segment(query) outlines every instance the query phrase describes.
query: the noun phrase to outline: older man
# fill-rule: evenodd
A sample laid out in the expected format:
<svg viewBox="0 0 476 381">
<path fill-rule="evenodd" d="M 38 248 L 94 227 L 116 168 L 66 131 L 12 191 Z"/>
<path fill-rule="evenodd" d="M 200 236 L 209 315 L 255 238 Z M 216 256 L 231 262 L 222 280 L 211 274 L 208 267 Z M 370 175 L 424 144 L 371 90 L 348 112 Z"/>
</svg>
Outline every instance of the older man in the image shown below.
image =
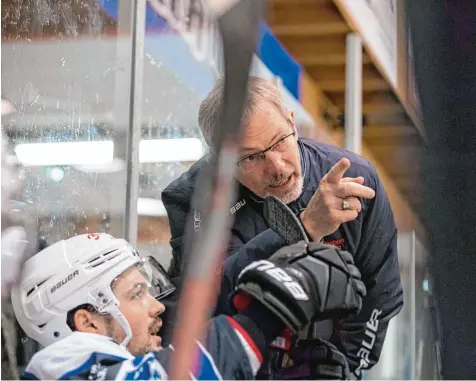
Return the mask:
<svg viewBox="0 0 476 381">
<path fill-rule="evenodd" d="M 392 211 L 386 193 L 374 167 L 365 159 L 347 150 L 298 137 L 293 115 L 286 109 L 277 87 L 267 80 L 250 76 L 248 97 L 243 120 L 245 127 L 240 157 L 237 163 L 237 180 L 239 184 L 237 203 L 230 211 L 235 217 L 227 259 L 224 265 L 224 277 L 217 312 L 228 312 L 228 298 L 234 287 L 239 272 L 254 260 L 266 258 L 285 244 L 284 240 L 266 225 L 263 216 L 263 199 L 269 195 L 275 196 L 288 205 L 300 219 L 311 239 L 338 246 L 350 252 L 362 274 L 368 292 L 359 315 L 345 321 L 334 321 L 327 334 L 322 327 L 314 327 L 307 334 L 308 339 L 325 336 L 346 355 L 352 371 L 358 378 L 361 370 L 369 368 L 378 361 L 389 321 L 402 309 L 403 297 L 397 254 L 397 231 Z M 172 238 L 173 260 L 169 271 L 172 277 L 180 275 L 184 261 L 184 234 L 188 223 L 193 224 L 194 234 L 200 234 L 201 223 L 208 217 L 202 211 L 193 210 L 194 220 L 188 220 L 195 181 L 203 169 L 207 167 L 214 150 L 214 129 L 223 97 L 223 84 L 219 82 L 200 106 L 199 123 L 204 137 L 212 152 L 201 159 L 163 191 L 162 199 L 169 215 Z M 270 378 L 308 378 L 316 376 L 305 373 L 297 375 L 295 368 L 287 375 L 288 351 L 294 342 L 284 338 L 275 342 L 278 355 L 263 372 Z M 294 364 L 299 361 L 291 356 Z"/>
</svg>

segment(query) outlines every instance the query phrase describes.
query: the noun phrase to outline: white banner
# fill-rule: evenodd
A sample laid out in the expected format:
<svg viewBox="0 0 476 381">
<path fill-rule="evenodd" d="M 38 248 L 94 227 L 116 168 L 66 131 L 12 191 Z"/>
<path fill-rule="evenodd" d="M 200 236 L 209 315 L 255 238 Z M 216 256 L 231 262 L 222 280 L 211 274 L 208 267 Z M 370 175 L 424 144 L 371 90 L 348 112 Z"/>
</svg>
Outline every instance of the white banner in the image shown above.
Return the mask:
<svg viewBox="0 0 476 381">
<path fill-rule="evenodd" d="M 159 16 L 165 19 L 172 29 L 182 36 L 189 46 L 190 51 L 197 61 L 207 63 L 210 67 L 216 77 L 221 76 L 223 71 L 222 54 L 222 44 L 216 24 L 214 15 L 212 15 L 211 10 L 202 0 L 148 0 L 149 5 Z M 213 10 L 218 12 L 218 8 Z"/>
<path fill-rule="evenodd" d="M 355 24 L 366 46 L 377 60 L 384 71 L 387 78 L 395 89 L 397 88 L 397 6 L 396 0 L 336 0 L 336 3 L 341 5 Z"/>
</svg>

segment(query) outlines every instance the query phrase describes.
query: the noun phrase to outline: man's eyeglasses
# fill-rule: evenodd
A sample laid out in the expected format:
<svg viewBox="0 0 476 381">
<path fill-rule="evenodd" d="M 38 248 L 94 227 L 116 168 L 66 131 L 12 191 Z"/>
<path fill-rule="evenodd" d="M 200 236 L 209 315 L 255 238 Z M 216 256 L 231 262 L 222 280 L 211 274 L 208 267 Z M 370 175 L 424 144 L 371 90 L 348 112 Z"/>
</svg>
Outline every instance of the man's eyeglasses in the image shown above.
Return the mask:
<svg viewBox="0 0 476 381">
<path fill-rule="evenodd" d="M 237 166 L 244 172 L 248 172 L 254 170 L 264 162 L 266 158 L 265 153 L 269 151 L 274 152 L 284 153 L 290 146 L 292 141 L 291 137 L 296 135 L 296 132 L 294 132 L 285 136 L 265 150 L 259 152 L 246 157 L 242 159 L 237 162 Z"/>
</svg>

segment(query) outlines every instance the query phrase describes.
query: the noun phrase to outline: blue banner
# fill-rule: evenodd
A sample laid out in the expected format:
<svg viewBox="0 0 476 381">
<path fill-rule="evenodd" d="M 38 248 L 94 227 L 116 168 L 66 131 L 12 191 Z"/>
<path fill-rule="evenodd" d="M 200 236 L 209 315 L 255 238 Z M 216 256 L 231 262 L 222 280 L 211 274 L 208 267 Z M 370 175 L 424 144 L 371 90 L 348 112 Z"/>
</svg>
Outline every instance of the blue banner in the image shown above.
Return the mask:
<svg viewBox="0 0 476 381">
<path fill-rule="evenodd" d="M 301 65 L 288 53 L 279 40 L 275 37 L 270 28 L 265 22 L 262 22 L 261 27 L 261 35 L 258 54 L 263 62 L 273 73 L 281 78 L 284 85 L 288 90 L 296 99 L 300 100 L 300 80 L 302 69 Z"/>
</svg>

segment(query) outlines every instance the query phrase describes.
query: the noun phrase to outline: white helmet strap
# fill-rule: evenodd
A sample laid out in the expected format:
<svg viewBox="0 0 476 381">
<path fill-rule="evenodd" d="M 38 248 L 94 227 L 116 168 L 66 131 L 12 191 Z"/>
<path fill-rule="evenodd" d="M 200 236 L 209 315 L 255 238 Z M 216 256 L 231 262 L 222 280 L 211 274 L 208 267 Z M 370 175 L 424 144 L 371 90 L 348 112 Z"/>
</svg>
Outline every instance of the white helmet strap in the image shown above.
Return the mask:
<svg viewBox="0 0 476 381">
<path fill-rule="evenodd" d="M 107 314 L 114 318 L 125 331 L 125 338 L 120 345 L 126 347 L 130 341 L 132 337 L 132 333 L 130 325 L 126 318 L 118 308 L 120 303 L 117 299 L 113 292 L 110 286 L 108 289 L 103 291 L 103 293 L 99 293 L 101 296 L 101 298 L 105 296 L 105 298 L 101 300 L 97 300 L 96 306 L 101 314 Z"/>
<path fill-rule="evenodd" d="M 118 306 L 114 306 L 109 313 L 115 319 L 116 319 L 125 332 L 125 336 L 124 340 L 119 344 L 122 346 L 127 347 L 132 337 L 132 333 L 130 325 L 127 320 L 125 316 L 121 313 L 117 307 Z"/>
</svg>

